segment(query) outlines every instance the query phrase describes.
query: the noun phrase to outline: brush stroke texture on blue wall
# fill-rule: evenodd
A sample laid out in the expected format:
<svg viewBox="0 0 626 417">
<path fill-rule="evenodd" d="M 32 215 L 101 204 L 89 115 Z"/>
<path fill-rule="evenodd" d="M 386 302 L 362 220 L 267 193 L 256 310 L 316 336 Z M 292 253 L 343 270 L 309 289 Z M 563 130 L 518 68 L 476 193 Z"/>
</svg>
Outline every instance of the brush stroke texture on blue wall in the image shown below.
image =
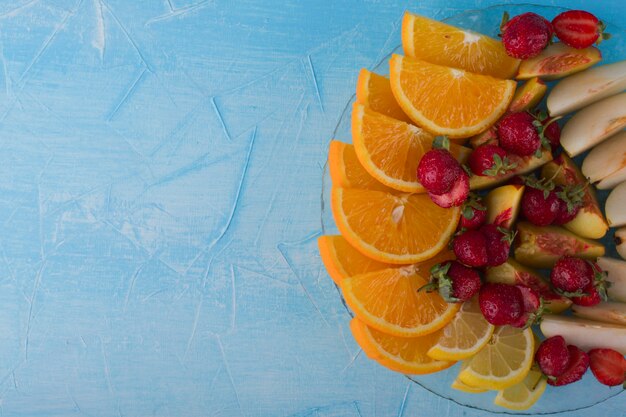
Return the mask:
<svg viewBox="0 0 626 417">
<path fill-rule="evenodd" d="M 482 414 L 441 399 L 368 361 L 359 351 L 347 327 L 348 317 L 316 253 L 315 238 L 320 232 L 320 190 L 327 145 L 361 67 L 371 67 L 399 43 L 398 28 L 405 8 L 440 19 L 462 10 L 487 6 L 491 1 L 458 1 L 138 0 L 0 0 L 0 339 L 0 414 L 10 416 L 414 416 L 478 416 Z M 594 417 L 623 415 L 624 395 L 594 408 Z M 617 0 L 587 4 L 591 10 L 624 18 L 624 5 Z M 553 2 L 574 7 L 589 3 L 580 0 Z"/>
</svg>

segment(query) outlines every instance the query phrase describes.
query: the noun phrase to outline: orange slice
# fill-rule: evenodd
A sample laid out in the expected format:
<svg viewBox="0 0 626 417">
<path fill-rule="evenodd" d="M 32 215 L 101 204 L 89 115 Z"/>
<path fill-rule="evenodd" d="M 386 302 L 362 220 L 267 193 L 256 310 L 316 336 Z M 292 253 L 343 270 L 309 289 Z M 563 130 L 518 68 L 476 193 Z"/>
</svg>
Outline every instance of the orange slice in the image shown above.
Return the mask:
<svg viewBox="0 0 626 417">
<path fill-rule="evenodd" d="M 411 119 L 406 115 L 398 104 L 392 92 L 389 79 L 385 77 L 369 71 L 366 69 L 361 69 L 357 80 L 356 97 L 356 102 L 360 104 L 365 105 L 377 112 L 404 122 L 411 123 Z"/>
<path fill-rule="evenodd" d="M 457 226 L 460 215 L 460 206 L 447 209 L 438 206 L 425 194 L 392 193 L 374 190 L 333 187 L 331 191 L 331 205 L 335 222 L 341 234 L 350 244 L 369 257 L 382 262 L 397 264 L 407 264 L 423 261 L 432 257 L 442 250 L 449 241 Z"/>
<path fill-rule="evenodd" d="M 476 74 L 453 68 L 428 63 L 423 61 L 394 54 L 390 61 L 390 77 L 392 90 L 398 102 L 407 115 L 419 126 L 436 135 L 447 135 L 454 138 L 463 138 L 477 134 L 489 128 L 506 111 L 515 91 L 516 85 L 515 81 L 498 79 L 490 76 Z"/>
<path fill-rule="evenodd" d="M 437 332 L 419 337 L 411 338 L 402 338 L 389 335 L 372 328 L 355 318 L 350 323 L 350 328 L 355 339 L 367 356 L 391 370 L 407 374 L 425 374 L 437 372 L 452 366 L 455 362 L 434 360 L 426 355 L 428 348 L 433 345 L 440 332 Z"/>
<path fill-rule="evenodd" d="M 361 164 L 370 175 L 380 182 L 396 190 L 417 193 L 425 193 L 426 189 L 417 181 L 417 167 L 423 155 L 432 148 L 433 136 L 425 131 L 411 124 L 405 123 L 376 112 L 355 102 L 352 113 L 352 132 L 353 144 L 358 158 Z M 472 150 L 451 143 L 450 151 L 459 161 L 464 162 Z"/>
<path fill-rule="evenodd" d="M 388 334 L 403 337 L 414 337 L 435 332 L 443 327 L 453 319 L 461 305 L 457 303 L 448 303 L 436 292 L 417 291 L 419 288 L 429 282 L 430 268 L 437 263 L 454 258 L 453 254 L 449 251 L 445 251 L 436 257 L 422 263 L 399 267 L 394 267 L 353 276 L 346 278 L 342 281 L 342 289 L 345 301 L 357 317 L 369 326 Z M 436 343 L 438 338 L 431 345 Z"/>
<path fill-rule="evenodd" d="M 331 140 L 329 147 L 328 163 L 331 180 L 334 187 L 351 188 L 360 188 L 383 191 L 393 191 L 392 189 L 384 185 L 370 175 L 363 167 L 359 161 L 353 144 L 348 144 L 335 140 Z"/>
<path fill-rule="evenodd" d="M 347 277 L 373 271 L 384 269 L 390 267 L 391 265 L 376 261 L 367 257 L 354 248 L 340 235 L 324 235 L 319 237 L 317 241 L 320 254 L 323 263 L 329 275 L 337 285 L 341 285 L 342 280 Z"/>
<path fill-rule="evenodd" d="M 501 41 L 492 38 L 487 36 L 459 28 L 421 16 L 405 12 L 402 24 L 402 43 L 405 55 L 436 64 L 463 69 L 467 71 L 491 76 L 499 78 L 513 78 L 516 74 L 520 61 L 507 55 Z"/>
</svg>

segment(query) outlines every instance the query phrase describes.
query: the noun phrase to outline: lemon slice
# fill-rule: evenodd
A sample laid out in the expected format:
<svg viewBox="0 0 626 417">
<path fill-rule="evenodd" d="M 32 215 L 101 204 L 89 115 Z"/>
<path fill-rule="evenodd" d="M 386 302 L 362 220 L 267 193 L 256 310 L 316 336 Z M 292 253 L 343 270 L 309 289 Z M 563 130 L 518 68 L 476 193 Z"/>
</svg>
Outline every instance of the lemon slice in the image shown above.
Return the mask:
<svg viewBox="0 0 626 417">
<path fill-rule="evenodd" d="M 473 357 L 468 362 L 468 366 L 460 372 L 459 379 L 467 385 L 499 390 L 505 389 L 522 381 L 528 373 L 533 362 L 534 352 L 534 338 L 531 328 L 521 329 L 510 326 L 501 326 L 496 328 L 489 342 Z"/>
<path fill-rule="evenodd" d="M 452 383 L 451 387 L 457 390 L 468 393 L 483 393 L 488 391 L 488 389 L 479 387 L 474 387 L 466 384 L 460 380 L 458 376 Z M 461 364 L 461 372 L 468 366 L 468 361 L 463 361 Z"/>
<path fill-rule="evenodd" d="M 545 391 L 547 384 L 547 380 L 542 376 L 541 372 L 533 367 L 526 376 L 523 381 L 510 387 L 500 390 L 494 400 L 494 404 L 513 410 L 526 410 L 536 403 Z"/>
<path fill-rule="evenodd" d="M 441 360 L 456 361 L 471 357 L 483 348 L 489 341 L 494 331 L 494 326 L 485 320 L 480 310 L 477 296 L 462 304 L 459 311 L 451 322 L 444 327 L 442 335 L 436 344 L 428 351 L 428 355 L 434 359 Z"/>
</svg>

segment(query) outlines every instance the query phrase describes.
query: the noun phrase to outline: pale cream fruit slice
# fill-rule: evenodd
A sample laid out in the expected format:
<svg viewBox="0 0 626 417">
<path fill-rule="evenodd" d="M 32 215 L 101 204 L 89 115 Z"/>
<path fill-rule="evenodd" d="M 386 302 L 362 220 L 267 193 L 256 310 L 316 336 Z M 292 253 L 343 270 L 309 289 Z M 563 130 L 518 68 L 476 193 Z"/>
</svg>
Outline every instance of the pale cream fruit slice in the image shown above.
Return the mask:
<svg viewBox="0 0 626 417">
<path fill-rule="evenodd" d="M 605 257 L 600 257 L 597 261 L 598 266 L 607 273 L 607 280 L 611 283 L 607 290 L 607 294 L 610 299 L 626 303 L 626 261 Z"/>
<path fill-rule="evenodd" d="M 626 182 L 623 182 L 610 192 L 605 204 L 605 210 L 607 221 L 611 227 L 618 227 L 626 225 Z M 626 142 L 626 137 L 623 138 Z"/>
<path fill-rule="evenodd" d="M 609 189 L 614 187 L 626 180 L 626 131 L 621 131 L 611 137 L 593 148 L 585 158 L 582 164 L 581 169 L 584 176 L 588 178 L 590 182 L 595 184 L 598 189 Z"/>
<path fill-rule="evenodd" d="M 500 390 L 494 400 L 494 404 L 513 410 L 527 410 L 535 404 L 543 394 L 547 385 L 547 380 L 537 368 L 533 366 L 522 382 L 502 390 Z"/>
<path fill-rule="evenodd" d="M 551 116 L 560 116 L 580 109 L 594 102 L 621 92 L 626 88 L 626 61 L 621 61 L 616 63 L 594 67 L 568 77 L 561 81 L 552 89 L 547 98 L 547 104 L 548 110 Z"/>
<path fill-rule="evenodd" d="M 607 138 L 621 130 L 626 126 L 626 93 L 623 93 L 601 100 L 581 110 L 572 117 L 563 127 L 561 137 L 561 144 L 569 156 L 575 156 L 600 143 Z"/>
<path fill-rule="evenodd" d="M 521 329 L 510 326 L 501 326 L 496 328 L 490 340 L 485 347 L 470 359 L 466 368 L 460 372 L 459 379 L 467 385 L 499 390 L 512 386 L 522 381 L 528 373 L 533 362 L 535 341 L 531 328 Z"/>
<path fill-rule="evenodd" d="M 559 315 L 550 315 L 544 317 L 540 326 L 542 332 L 546 338 L 558 335 L 562 336 L 568 344 L 572 344 L 585 351 L 597 348 L 606 348 L 613 349 L 623 354 L 626 354 L 626 326 L 599 322 L 578 318 Z"/>
<path fill-rule="evenodd" d="M 626 303 L 609 301 L 607 302 L 602 302 L 596 305 L 588 307 L 584 306 L 574 305 L 572 307 L 572 311 L 575 316 L 590 320 L 616 324 L 626 326 Z"/>
<path fill-rule="evenodd" d="M 486 321 L 483 316 L 479 307 L 478 301 L 478 297 L 473 297 L 472 299 L 464 303 L 451 322 L 446 325 L 437 343 L 431 347 L 427 354 L 434 359 L 449 361 L 456 361 L 468 358 L 480 351 L 490 339 L 494 330 L 494 326 Z"/>
</svg>

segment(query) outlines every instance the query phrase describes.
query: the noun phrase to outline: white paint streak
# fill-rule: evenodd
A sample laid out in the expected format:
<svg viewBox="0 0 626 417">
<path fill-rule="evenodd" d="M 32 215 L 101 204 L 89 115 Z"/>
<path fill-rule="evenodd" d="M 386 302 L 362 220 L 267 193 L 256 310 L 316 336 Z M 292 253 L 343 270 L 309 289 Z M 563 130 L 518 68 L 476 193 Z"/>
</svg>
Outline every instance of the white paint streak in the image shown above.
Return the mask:
<svg viewBox="0 0 626 417">
<path fill-rule="evenodd" d="M 106 38 L 105 25 L 102 4 L 99 0 L 94 0 L 94 6 L 96 13 L 96 22 L 94 39 L 92 41 L 92 46 L 100 51 L 100 57 L 101 61 L 103 61 L 106 44 Z"/>
</svg>

